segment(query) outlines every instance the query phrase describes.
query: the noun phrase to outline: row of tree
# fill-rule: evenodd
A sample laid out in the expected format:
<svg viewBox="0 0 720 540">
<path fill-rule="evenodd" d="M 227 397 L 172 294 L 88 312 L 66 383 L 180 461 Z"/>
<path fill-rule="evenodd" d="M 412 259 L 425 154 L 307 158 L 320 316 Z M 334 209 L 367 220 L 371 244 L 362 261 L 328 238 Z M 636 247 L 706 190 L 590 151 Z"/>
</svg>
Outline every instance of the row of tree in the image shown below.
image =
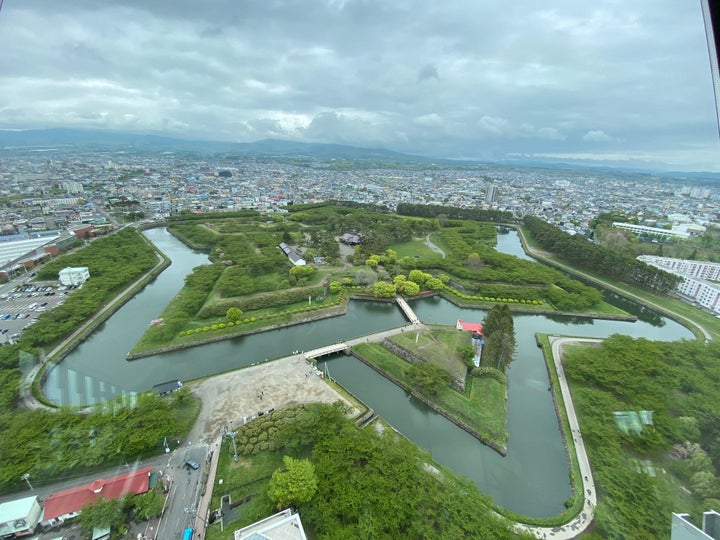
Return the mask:
<svg viewBox="0 0 720 540">
<path fill-rule="evenodd" d="M 508 304 L 495 304 L 490 310 L 483 321 L 483 334 L 485 342 L 482 348 L 481 364 L 486 367 L 491 367 L 504 372 L 514 357 L 516 344 L 514 322 Z"/>
<path fill-rule="evenodd" d="M 446 206 L 403 203 L 397 204 L 397 213 L 401 215 L 422 217 L 427 218 L 450 219 L 471 220 L 493 222 L 513 222 L 514 218 L 511 212 L 497 210 L 477 208 L 463 208 Z"/>
<path fill-rule="evenodd" d="M 542 248 L 556 254 L 562 259 L 574 265 L 604 276 L 659 294 L 666 294 L 674 290 L 681 281 L 680 277 L 642 262 L 631 256 L 616 252 L 590 242 L 587 238 L 579 235 L 571 235 L 546 222 L 539 218 L 527 215 L 524 219 L 524 224 L 535 240 Z"/>
</svg>

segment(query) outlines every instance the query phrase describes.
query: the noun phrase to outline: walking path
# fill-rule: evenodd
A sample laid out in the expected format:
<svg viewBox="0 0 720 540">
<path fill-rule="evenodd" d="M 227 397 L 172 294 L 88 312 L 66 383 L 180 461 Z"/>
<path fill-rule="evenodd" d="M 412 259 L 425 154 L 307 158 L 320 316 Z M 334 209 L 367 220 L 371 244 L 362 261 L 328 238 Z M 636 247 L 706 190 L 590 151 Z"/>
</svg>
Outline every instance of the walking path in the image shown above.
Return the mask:
<svg viewBox="0 0 720 540">
<path fill-rule="evenodd" d="M 643 305 L 648 306 L 662 313 L 670 314 L 674 319 L 680 319 L 689 325 L 698 329 L 704 336 L 706 341 L 710 341 L 714 338 L 704 327 L 695 321 L 687 317 L 672 311 L 652 301 L 602 280 L 588 274 L 582 271 L 559 262 L 551 258 L 549 253 L 530 246 L 525 237 L 521 227 L 516 227 L 524 249 L 532 256 L 547 263 L 560 268 L 569 273 L 577 274 L 588 280 L 599 284 L 603 287 L 623 296 L 629 297 Z"/>
<path fill-rule="evenodd" d="M 431 239 L 430 241 L 430 234 L 429 232 L 425 238 L 425 245 L 434 251 L 435 253 L 439 253 L 444 260 L 445 256 L 445 252 L 440 248 L 434 244 L 433 244 Z"/>
<path fill-rule="evenodd" d="M 562 347 L 569 343 L 595 344 L 602 343 L 603 339 L 587 338 L 568 338 L 550 337 L 553 360 L 557 372 L 561 393 L 568 419 L 570 430 L 573 436 L 574 448 L 579 465 L 583 488 L 581 495 L 584 499 L 583 508 L 577 516 L 567 523 L 561 526 L 551 527 L 537 527 L 521 524 L 517 524 L 515 528 L 519 531 L 528 532 L 539 538 L 549 538 L 561 540 L 575 538 L 591 524 L 594 516 L 594 509 L 597 504 L 597 497 L 591 469 L 582 437 L 574 407 L 562 364 Z"/>
<path fill-rule="evenodd" d="M 445 252 L 431 241 L 430 238 L 430 234 L 428 233 L 425 240 L 425 245 L 433 251 L 438 253 L 444 258 L 446 257 Z"/>
</svg>

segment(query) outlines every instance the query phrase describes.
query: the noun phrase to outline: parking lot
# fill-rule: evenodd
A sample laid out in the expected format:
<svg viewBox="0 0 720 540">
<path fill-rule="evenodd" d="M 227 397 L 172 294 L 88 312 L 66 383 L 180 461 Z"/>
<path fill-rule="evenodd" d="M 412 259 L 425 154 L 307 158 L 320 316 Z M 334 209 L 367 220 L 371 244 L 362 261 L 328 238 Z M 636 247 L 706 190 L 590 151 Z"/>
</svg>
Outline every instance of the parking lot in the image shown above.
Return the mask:
<svg viewBox="0 0 720 540">
<path fill-rule="evenodd" d="M 62 285 L 58 282 L 29 282 L 16 280 L 0 287 L 0 344 L 11 343 L 17 340 L 25 329 L 33 324 L 46 312 L 63 303 L 65 297 L 75 288 Z"/>
</svg>

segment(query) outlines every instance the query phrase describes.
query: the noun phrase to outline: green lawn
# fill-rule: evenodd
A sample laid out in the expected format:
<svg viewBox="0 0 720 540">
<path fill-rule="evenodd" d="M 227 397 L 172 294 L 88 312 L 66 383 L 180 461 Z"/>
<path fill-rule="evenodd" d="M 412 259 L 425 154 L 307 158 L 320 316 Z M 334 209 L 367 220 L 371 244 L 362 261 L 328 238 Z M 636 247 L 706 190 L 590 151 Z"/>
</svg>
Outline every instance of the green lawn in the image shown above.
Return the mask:
<svg viewBox="0 0 720 540">
<path fill-rule="evenodd" d="M 438 255 L 425 245 L 425 239 L 414 239 L 410 241 L 392 245 L 389 247 L 396 252 L 399 259 L 405 257 L 416 257 L 421 258 Z"/>
<path fill-rule="evenodd" d="M 471 333 L 446 328 L 434 328 L 428 331 L 418 333 L 414 332 L 392 336 L 390 340 L 420 356 L 430 363 L 439 367 L 454 376 L 464 373 L 467 367 L 457 350 L 460 346 L 471 346 Z"/>
</svg>

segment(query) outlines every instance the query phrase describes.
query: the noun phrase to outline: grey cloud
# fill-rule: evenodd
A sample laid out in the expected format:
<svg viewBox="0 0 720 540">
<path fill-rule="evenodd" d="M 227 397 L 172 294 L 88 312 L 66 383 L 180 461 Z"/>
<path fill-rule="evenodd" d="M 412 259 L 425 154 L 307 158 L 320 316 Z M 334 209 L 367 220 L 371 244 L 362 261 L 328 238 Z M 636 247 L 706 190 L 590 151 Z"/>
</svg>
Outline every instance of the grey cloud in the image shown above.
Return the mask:
<svg viewBox="0 0 720 540">
<path fill-rule="evenodd" d="M 164 0 L 121 0 L 114 2 L 37 0 L 5 3 L 0 21 L 0 36 L 6 45 L 0 58 L 0 128 L 47 127 L 66 124 L 162 131 L 175 135 L 251 140 L 269 137 L 379 145 L 410 152 L 470 157 L 502 156 L 514 153 L 584 153 L 622 141 L 623 153 L 661 156 L 669 150 L 683 149 L 690 165 L 694 155 L 718 153 L 712 90 L 699 6 L 692 7 L 669 0 L 639 0 L 620 9 L 614 0 L 602 0 L 589 4 L 570 0 L 501 2 L 411 0 L 270 0 L 259 2 Z"/>
<path fill-rule="evenodd" d="M 419 82 L 429 79 L 439 79 L 438 69 L 432 64 L 427 64 L 421 68 L 418 72 L 418 76 L 417 77 Z"/>
</svg>

